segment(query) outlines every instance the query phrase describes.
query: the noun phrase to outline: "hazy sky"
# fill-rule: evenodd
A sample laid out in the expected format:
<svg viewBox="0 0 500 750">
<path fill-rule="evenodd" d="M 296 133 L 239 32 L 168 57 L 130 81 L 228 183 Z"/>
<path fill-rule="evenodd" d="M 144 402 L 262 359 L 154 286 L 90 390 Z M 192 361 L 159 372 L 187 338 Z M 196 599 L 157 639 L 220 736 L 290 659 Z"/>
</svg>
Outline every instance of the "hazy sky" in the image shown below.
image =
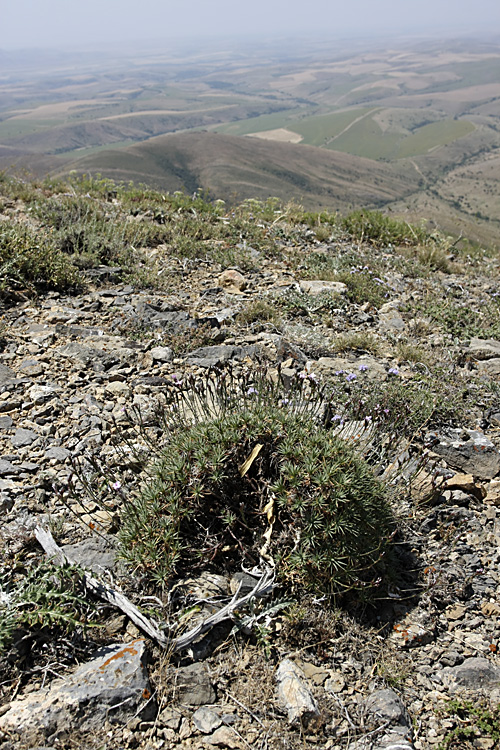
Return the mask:
<svg viewBox="0 0 500 750">
<path fill-rule="evenodd" d="M 299 0 L 189 0 L 3 0 L 0 25 L 0 49 L 47 47 L 85 46 L 89 44 L 160 38 L 253 34 L 289 34 L 317 32 L 343 35 L 358 30 L 360 35 L 403 32 L 425 32 L 440 33 L 485 30 L 500 34 L 500 0 Z"/>
</svg>

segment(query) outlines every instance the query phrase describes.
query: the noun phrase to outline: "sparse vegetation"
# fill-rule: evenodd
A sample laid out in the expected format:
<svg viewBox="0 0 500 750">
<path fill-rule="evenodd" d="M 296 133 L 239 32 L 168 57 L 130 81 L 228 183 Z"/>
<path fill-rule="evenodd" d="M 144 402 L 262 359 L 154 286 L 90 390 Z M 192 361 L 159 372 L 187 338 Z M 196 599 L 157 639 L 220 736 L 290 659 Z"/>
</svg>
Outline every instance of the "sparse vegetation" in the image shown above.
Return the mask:
<svg viewBox="0 0 500 750">
<path fill-rule="evenodd" d="M 351 333 L 341 334 L 335 341 L 335 350 L 338 352 L 354 351 L 361 352 L 368 352 L 374 355 L 378 354 L 380 350 L 380 344 L 374 335 L 368 332 L 349 332 Z"/>
<path fill-rule="evenodd" d="M 84 580 L 77 566 L 66 566 L 60 567 L 48 562 L 24 565 L 18 562 L 6 561 L 0 565 L 0 653 L 4 654 L 14 641 L 20 642 L 28 640 L 42 642 L 51 630 L 57 629 L 65 634 L 77 628 L 85 628 L 90 624 L 94 606 L 85 591 Z"/>
<path fill-rule="evenodd" d="M 276 303 L 270 300 L 262 299 L 250 303 L 242 310 L 238 314 L 237 318 L 238 322 L 245 324 L 250 324 L 263 322 L 279 326 L 280 322 L 280 317 Z"/>
<path fill-rule="evenodd" d="M 469 700 L 454 699 L 448 702 L 443 712 L 444 716 L 455 725 L 447 732 L 445 740 L 438 745 L 438 750 L 468 750 L 479 746 L 493 748 L 497 746 L 500 741 L 500 706 L 490 706 L 483 700 L 475 704 Z M 485 742 L 480 744 L 482 738 Z"/>
<path fill-rule="evenodd" d="M 49 232 L 42 230 L 36 232 L 25 225 L 12 223 L 0 224 L 0 295 L 5 297 L 19 292 L 28 294 L 52 289 L 57 290 L 75 290 L 81 286 L 76 267 L 65 256 Z"/>
</svg>

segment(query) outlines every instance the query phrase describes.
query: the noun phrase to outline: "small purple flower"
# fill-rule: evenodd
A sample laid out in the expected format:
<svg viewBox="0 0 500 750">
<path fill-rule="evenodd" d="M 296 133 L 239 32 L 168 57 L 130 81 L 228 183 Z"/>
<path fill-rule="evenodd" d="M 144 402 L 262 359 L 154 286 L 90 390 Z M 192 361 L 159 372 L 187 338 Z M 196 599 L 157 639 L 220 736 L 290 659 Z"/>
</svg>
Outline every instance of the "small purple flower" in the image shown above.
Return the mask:
<svg viewBox="0 0 500 750">
<path fill-rule="evenodd" d="M 116 481 L 111 485 L 112 489 L 113 489 L 117 491 L 121 489 L 121 485 L 122 486 L 120 481 Z"/>
<path fill-rule="evenodd" d="M 251 386 L 252 387 L 249 387 L 247 391 L 247 395 L 251 395 L 258 394 L 258 390 Z"/>
<path fill-rule="evenodd" d="M 346 377 L 347 382 L 351 382 L 357 379 L 357 375 L 353 373 L 349 373 Z"/>
<path fill-rule="evenodd" d="M 279 402 L 279 403 L 281 406 L 285 406 L 289 404 L 290 402 L 288 398 L 282 398 Z"/>
<path fill-rule="evenodd" d="M 341 369 L 341 370 L 336 371 L 334 374 L 338 376 L 344 374 L 344 370 Z"/>
<path fill-rule="evenodd" d="M 314 373 L 310 373 L 308 376 L 308 379 L 316 383 L 318 382 L 318 378 L 317 377 Z"/>
<path fill-rule="evenodd" d="M 342 420 L 342 419 L 341 415 L 337 414 L 335 414 L 332 419 L 332 421 L 337 421 L 341 422 Z"/>
<path fill-rule="evenodd" d="M 366 372 L 368 370 L 368 366 L 365 364 L 361 364 L 359 367 L 359 371 L 362 372 Z"/>
<path fill-rule="evenodd" d="M 392 367 L 388 370 L 388 374 L 390 375 L 399 376 L 399 371 L 396 367 Z"/>
</svg>

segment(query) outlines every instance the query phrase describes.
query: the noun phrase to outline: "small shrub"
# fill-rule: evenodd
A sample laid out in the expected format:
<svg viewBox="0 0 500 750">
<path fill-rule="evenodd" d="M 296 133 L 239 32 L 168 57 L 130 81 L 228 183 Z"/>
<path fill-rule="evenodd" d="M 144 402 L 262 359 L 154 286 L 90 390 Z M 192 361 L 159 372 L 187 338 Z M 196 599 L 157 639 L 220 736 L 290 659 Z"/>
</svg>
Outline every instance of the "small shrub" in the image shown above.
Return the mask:
<svg viewBox="0 0 500 750">
<path fill-rule="evenodd" d="M 440 243 L 434 241 L 420 247 L 417 254 L 418 261 L 423 265 L 428 267 L 435 271 L 441 271 L 445 273 L 451 273 L 454 269 L 453 265 L 450 260 L 446 251 L 447 249 Z"/>
<path fill-rule="evenodd" d="M 411 246 L 423 243 L 427 238 L 427 232 L 421 227 L 416 227 L 403 221 L 391 218 L 378 211 L 357 210 L 340 220 L 341 227 L 350 234 L 359 242 L 366 241 L 380 247 L 391 245 L 404 245 Z"/>
<path fill-rule="evenodd" d="M 428 366 L 431 362 L 431 357 L 428 351 L 414 344 L 403 342 L 398 342 L 396 349 L 398 360 L 414 363 L 420 363 Z"/>
<path fill-rule="evenodd" d="M 277 310 L 276 304 L 265 299 L 261 299 L 250 303 L 242 310 L 237 314 L 237 322 L 244 324 L 251 324 L 257 322 L 268 322 L 278 326 L 280 323 L 280 317 Z"/>
<path fill-rule="evenodd" d="M 162 583 L 196 568 L 231 571 L 258 564 L 261 559 L 274 562 L 280 579 L 289 587 L 303 586 L 317 592 L 340 593 L 355 587 L 370 587 L 380 573 L 380 562 L 388 546 L 393 527 L 385 486 L 376 478 L 368 463 L 347 444 L 313 417 L 321 401 L 313 396 L 307 400 L 304 390 L 286 394 L 260 378 L 254 385 L 232 391 L 194 384 L 188 389 L 179 391 L 168 413 L 178 418 L 177 424 L 170 424 L 168 441 L 141 492 L 127 503 L 122 516 L 121 553 L 129 563 Z M 315 382 L 307 379 L 312 389 Z"/>
<path fill-rule="evenodd" d="M 14 224 L 0 224 L 0 295 L 6 295 L 18 291 L 25 291 L 32 293 L 39 291 L 52 290 L 62 291 L 77 288 L 80 284 L 76 268 L 55 243 L 53 236 L 42 231 L 35 231 L 26 226 Z"/>
<path fill-rule="evenodd" d="M 340 335 L 334 342 L 334 350 L 338 352 L 352 351 L 367 352 L 377 355 L 380 350 L 380 346 L 379 342 L 374 335 L 369 332 L 360 331 L 362 332 L 353 332 Z"/>
<path fill-rule="evenodd" d="M 377 308 L 385 302 L 390 295 L 390 289 L 385 280 L 375 275 L 374 271 L 363 268 L 361 269 L 351 269 L 349 272 L 345 271 L 341 272 L 337 275 L 336 280 L 345 283 L 347 287 L 346 295 L 349 300 L 358 304 L 363 304 L 367 302 Z"/>
</svg>

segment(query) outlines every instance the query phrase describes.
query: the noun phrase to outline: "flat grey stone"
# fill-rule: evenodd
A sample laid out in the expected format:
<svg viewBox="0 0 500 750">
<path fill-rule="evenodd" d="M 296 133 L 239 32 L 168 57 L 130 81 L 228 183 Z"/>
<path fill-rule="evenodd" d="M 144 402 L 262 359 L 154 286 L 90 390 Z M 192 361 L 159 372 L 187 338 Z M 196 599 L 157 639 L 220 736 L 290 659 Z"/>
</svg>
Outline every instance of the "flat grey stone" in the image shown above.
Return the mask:
<svg viewBox="0 0 500 750">
<path fill-rule="evenodd" d="M 397 310 L 393 309 L 386 312 L 379 312 L 379 323 L 381 328 L 388 331 L 393 330 L 397 332 L 402 332 L 405 328 L 405 323 L 403 319 Z"/>
<path fill-rule="evenodd" d="M 113 569 L 115 565 L 115 551 L 112 543 L 101 537 L 95 537 L 88 538 L 75 544 L 65 545 L 62 548 L 65 554 L 74 562 L 97 573 L 101 573 L 104 569 Z"/>
<path fill-rule="evenodd" d="M 203 743 L 220 747 L 226 747 L 232 750 L 240 750 L 241 746 L 241 743 L 237 734 L 229 727 L 225 726 L 221 726 L 213 732 L 213 734 L 208 735 L 203 738 Z"/>
<path fill-rule="evenodd" d="M 186 360 L 190 363 L 203 367 L 213 367 L 234 359 L 240 359 L 247 356 L 251 357 L 255 355 L 257 347 L 253 345 L 243 346 L 225 345 L 212 346 L 202 347 L 186 355 Z"/>
<path fill-rule="evenodd" d="M 29 392 L 29 398 L 37 405 L 42 404 L 52 398 L 62 390 L 56 386 L 44 385 L 35 385 L 30 388 Z"/>
<path fill-rule="evenodd" d="M 14 465 L 9 461 L 4 459 L 0 459 L 0 476 L 5 476 L 10 475 L 17 474 L 21 473 L 22 469 L 18 465 Z"/>
<path fill-rule="evenodd" d="M 314 369 L 329 376 L 339 373 L 344 375 L 353 374 L 358 378 L 383 381 L 387 380 L 387 368 L 374 358 L 369 356 L 362 356 L 353 360 L 339 357 L 320 357 L 314 365 Z"/>
<path fill-rule="evenodd" d="M 150 690 L 147 672 L 144 665 L 145 646 L 143 638 L 139 638 L 125 645 L 115 644 L 99 650 L 92 660 L 82 665 L 63 679 L 56 679 L 49 687 L 13 701 L 0 719 L 0 730 L 23 735 L 32 733 L 45 738 L 59 730 L 77 728 L 81 731 L 90 731 L 102 727 L 106 720 L 124 723 L 134 715 L 141 714 L 144 720 L 154 717 L 155 707 L 149 700 Z"/>
<path fill-rule="evenodd" d="M 398 695 L 392 689 L 384 689 L 373 692 L 363 703 L 369 718 L 365 721 L 365 727 L 368 731 L 368 736 L 348 745 L 348 750 L 412 750 L 413 746 L 412 739 L 411 720 L 405 708 Z M 378 733 L 377 727 L 385 727 Z"/>
<path fill-rule="evenodd" d="M 17 428 L 15 432 L 10 438 L 13 447 L 17 448 L 30 445 L 40 436 L 32 430 L 20 428 Z"/>
<path fill-rule="evenodd" d="M 432 451 L 443 458 L 451 468 L 457 469 L 481 479 L 491 479 L 497 475 L 500 470 L 500 454 L 493 443 L 489 440 L 485 434 L 476 430 L 457 430 L 449 431 L 443 434 L 428 433 L 426 439 L 431 445 Z"/>
<path fill-rule="evenodd" d="M 345 283 L 332 281 L 318 280 L 304 280 L 300 282 L 300 289 L 304 292 L 312 296 L 316 296 L 323 292 L 329 292 L 335 294 L 344 294 L 347 290 L 347 286 Z"/>
<path fill-rule="evenodd" d="M 411 722 L 408 714 L 401 700 L 395 691 L 388 689 L 383 689 L 376 691 L 369 696 L 365 702 L 365 707 L 370 714 L 379 717 L 383 722 L 388 721 L 392 723 L 409 727 Z"/>
<path fill-rule="evenodd" d="M 0 403 L 0 413 L 11 412 L 20 408 L 21 404 L 20 400 L 15 399 L 10 401 L 4 401 Z"/>
<path fill-rule="evenodd" d="M 54 446 L 50 448 L 45 452 L 45 459 L 50 460 L 64 461 L 71 455 L 69 450 L 65 448 L 58 446 Z"/>
<path fill-rule="evenodd" d="M 7 382 L 16 378 L 16 374 L 8 367 L 4 365 L 0 364 L 0 385 L 7 383 Z"/>
<path fill-rule="evenodd" d="M 460 686 L 475 689 L 486 687 L 500 687 L 500 668 L 485 658 L 481 657 L 466 658 L 460 665 L 451 667 L 446 667 L 441 670 L 439 674 L 444 685 L 451 689 L 453 689 Z"/>
<path fill-rule="evenodd" d="M 487 340 L 476 338 L 472 338 L 469 345 L 466 350 L 466 353 L 472 357 L 479 360 L 485 360 L 500 357 L 500 342 L 495 340 Z"/>
<path fill-rule="evenodd" d="M 166 346 L 161 346 L 159 347 L 153 347 L 150 351 L 153 361 L 166 362 L 171 362 L 173 359 L 173 350 Z"/>
<path fill-rule="evenodd" d="M 198 730 L 203 733 L 206 734 L 210 733 L 217 729 L 222 723 L 220 716 L 214 711 L 205 706 L 202 706 L 195 711 L 192 717 L 193 722 Z"/>
<path fill-rule="evenodd" d="M 198 662 L 193 664 L 177 669 L 175 673 L 178 699 L 181 704 L 193 706 L 200 706 L 213 703 L 216 698 L 215 690 L 210 680 L 206 666 L 202 663 Z"/>
<path fill-rule="evenodd" d="M 19 470 L 23 472 L 28 472 L 30 473 L 38 470 L 39 469 L 39 465 L 33 462 L 27 461 L 25 461 L 20 464 L 19 465 Z"/>
<path fill-rule="evenodd" d="M 11 510 L 14 504 L 14 498 L 6 493 L 0 491 L 0 512 L 5 513 Z"/>
<path fill-rule="evenodd" d="M 495 357 L 490 359 L 479 361 L 477 366 L 479 371 L 485 373 L 489 375 L 500 375 L 500 357 Z"/>
<path fill-rule="evenodd" d="M 40 363 L 36 360 L 25 360 L 20 364 L 19 369 L 19 373 L 24 376 L 33 377 L 43 374 L 44 369 Z"/>
<path fill-rule="evenodd" d="M 6 479 L 0 479 L 0 491 L 9 490 L 15 489 L 18 485 L 12 480 Z"/>
<path fill-rule="evenodd" d="M 13 421 L 11 417 L 7 415 L 3 415 L 1 416 L 0 417 L 0 430 L 4 430 L 9 429 L 13 426 Z"/>
</svg>

